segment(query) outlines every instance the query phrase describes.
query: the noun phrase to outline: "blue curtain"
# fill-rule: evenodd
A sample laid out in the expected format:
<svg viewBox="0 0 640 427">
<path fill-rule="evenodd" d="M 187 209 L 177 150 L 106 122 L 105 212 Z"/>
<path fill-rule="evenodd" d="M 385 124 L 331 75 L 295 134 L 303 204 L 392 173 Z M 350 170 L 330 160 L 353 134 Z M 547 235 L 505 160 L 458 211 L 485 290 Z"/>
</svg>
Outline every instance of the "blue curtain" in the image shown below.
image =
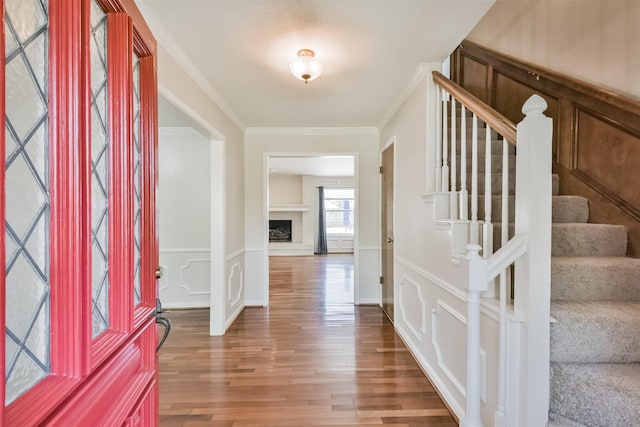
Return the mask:
<svg viewBox="0 0 640 427">
<path fill-rule="evenodd" d="M 327 244 L 326 221 L 326 215 L 324 193 L 324 187 L 320 186 L 318 188 L 319 200 L 318 235 L 317 250 L 316 254 L 322 255 L 326 255 L 328 253 Z"/>
</svg>

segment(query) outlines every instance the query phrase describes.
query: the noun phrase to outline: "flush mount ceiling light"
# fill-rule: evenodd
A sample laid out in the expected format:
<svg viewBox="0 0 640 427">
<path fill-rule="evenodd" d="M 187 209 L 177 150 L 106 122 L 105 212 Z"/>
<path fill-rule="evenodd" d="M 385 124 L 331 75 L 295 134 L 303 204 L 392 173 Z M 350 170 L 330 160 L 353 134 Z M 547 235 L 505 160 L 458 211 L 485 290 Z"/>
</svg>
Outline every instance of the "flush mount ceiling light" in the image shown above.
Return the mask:
<svg viewBox="0 0 640 427">
<path fill-rule="evenodd" d="M 290 62 L 290 69 L 293 75 L 297 78 L 305 81 L 305 83 L 318 77 L 323 72 L 323 65 L 315 57 L 314 51 L 309 49 L 302 49 L 297 52 L 297 57 Z"/>
</svg>

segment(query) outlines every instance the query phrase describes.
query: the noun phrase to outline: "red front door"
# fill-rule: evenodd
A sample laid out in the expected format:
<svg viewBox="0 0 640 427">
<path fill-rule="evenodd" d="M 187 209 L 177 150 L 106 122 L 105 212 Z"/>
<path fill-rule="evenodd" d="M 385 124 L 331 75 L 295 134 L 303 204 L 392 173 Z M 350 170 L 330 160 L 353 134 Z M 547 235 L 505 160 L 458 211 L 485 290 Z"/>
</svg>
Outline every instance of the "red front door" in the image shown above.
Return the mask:
<svg viewBox="0 0 640 427">
<path fill-rule="evenodd" d="M 157 425 L 156 329 L 153 314 L 156 296 L 155 269 L 158 258 L 155 208 L 157 128 L 156 43 L 132 0 L 1 0 L 3 19 L 0 48 L 6 62 L 0 68 L 0 112 L 5 118 L 5 132 L 0 133 L 0 157 L 6 160 L 0 171 L 0 222 L 6 225 L 0 241 L 0 265 L 5 266 L 0 278 L 0 325 L 5 332 L 0 339 L 0 352 L 5 356 L 0 371 L 5 385 L 0 393 L 4 401 L 0 426 L 54 425 L 79 426 Z"/>
</svg>

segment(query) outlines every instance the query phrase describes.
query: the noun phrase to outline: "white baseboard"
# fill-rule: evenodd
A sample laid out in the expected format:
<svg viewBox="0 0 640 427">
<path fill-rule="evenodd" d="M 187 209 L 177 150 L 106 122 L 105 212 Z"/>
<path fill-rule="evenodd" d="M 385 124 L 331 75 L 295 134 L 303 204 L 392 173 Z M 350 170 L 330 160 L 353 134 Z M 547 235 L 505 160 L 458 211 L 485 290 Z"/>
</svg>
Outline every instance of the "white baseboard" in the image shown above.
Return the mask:
<svg viewBox="0 0 640 427">
<path fill-rule="evenodd" d="M 229 328 L 235 321 L 245 308 L 245 306 L 241 304 L 236 310 L 227 320 L 225 323 L 225 333 Z"/>
<path fill-rule="evenodd" d="M 163 309 L 187 309 L 206 308 L 210 308 L 210 307 L 209 303 L 195 303 L 181 302 L 169 302 L 165 304 L 163 301 L 162 305 Z"/>
<path fill-rule="evenodd" d="M 414 346 L 413 342 L 409 339 L 409 334 L 396 324 L 394 326 L 395 330 L 409 350 L 413 357 L 424 372 L 439 394 L 451 411 L 454 413 L 458 420 L 463 420 L 465 412 L 463 408 L 446 387 L 442 380 L 433 368 L 422 355 L 418 348 Z"/>
<path fill-rule="evenodd" d="M 380 304 L 380 302 L 378 298 L 363 298 L 365 299 L 360 299 L 357 304 L 358 305 L 374 305 L 379 306 Z"/>
<path fill-rule="evenodd" d="M 265 306 L 263 301 L 261 300 L 245 300 L 244 307 L 263 307 Z"/>
</svg>

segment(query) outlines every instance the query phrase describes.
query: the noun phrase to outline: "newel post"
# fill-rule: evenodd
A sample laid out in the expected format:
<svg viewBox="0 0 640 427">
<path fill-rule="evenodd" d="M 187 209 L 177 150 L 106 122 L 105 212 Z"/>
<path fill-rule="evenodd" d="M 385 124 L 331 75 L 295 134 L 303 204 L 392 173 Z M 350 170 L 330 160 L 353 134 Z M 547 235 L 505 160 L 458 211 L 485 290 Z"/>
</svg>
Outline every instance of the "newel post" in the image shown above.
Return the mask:
<svg viewBox="0 0 640 427">
<path fill-rule="evenodd" d="M 547 424 L 549 404 L 550 336 L 551 225 L 552 181 L 552 120 L 543 114 L 547 107 L 546 101 L 538 95 L 532 95 L 521 108 L 526 117 L 517 127 L 516 187 L 515 226 L 515 233 L 529 235 L 527 253 L 515 262 L 515 292 L 514 309 L 524 319 L 519 352 L 520 356 L 519 389 L 519 419 L 516 425 L 543 426 Z"/>
<path fill-rule="evenodd" d="M 466 405 L 465 415 L 460 424 L 463 427 L 482 427 L 481 412 L 481 387 L 480 348 L 480 296 L 487 288 L 487 261 L 478 254 L 483 247 L 477 244 L 467 245 L 469 265 L 469 282 L 467 292 L 467 340 Z"/>
</svg>

